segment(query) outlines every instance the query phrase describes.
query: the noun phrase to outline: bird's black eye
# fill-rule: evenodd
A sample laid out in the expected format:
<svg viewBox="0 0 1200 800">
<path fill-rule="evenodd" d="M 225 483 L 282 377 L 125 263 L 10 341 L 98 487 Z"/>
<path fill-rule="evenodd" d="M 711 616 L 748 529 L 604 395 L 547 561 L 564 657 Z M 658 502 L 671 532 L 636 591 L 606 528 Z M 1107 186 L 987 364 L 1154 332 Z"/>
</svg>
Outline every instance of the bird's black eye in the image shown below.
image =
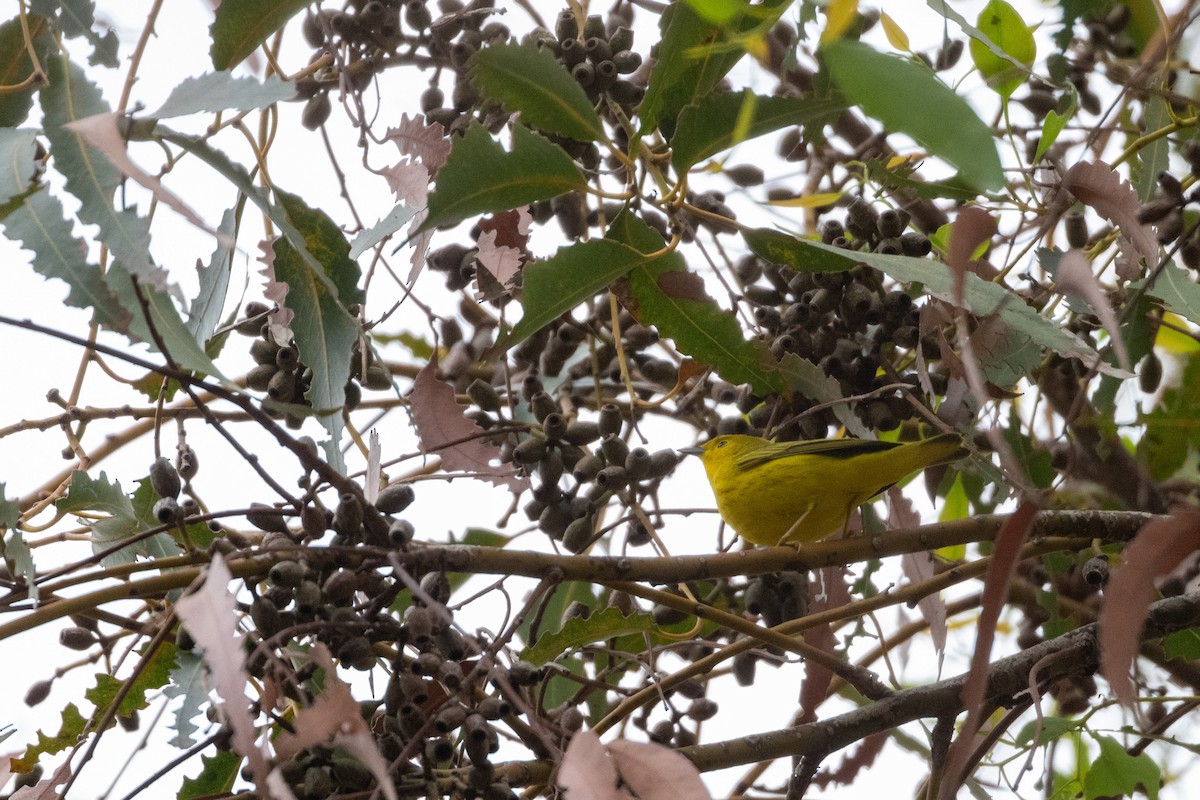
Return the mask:
<svg viewBox="0 0 1200 800">
<path fill-rule="evenodd" d="M 729 442 L 727 440 L 723 440 L 718 442 L 717 441 L 716 447 L 719 448 L 726 446 Z"/>
</svg>

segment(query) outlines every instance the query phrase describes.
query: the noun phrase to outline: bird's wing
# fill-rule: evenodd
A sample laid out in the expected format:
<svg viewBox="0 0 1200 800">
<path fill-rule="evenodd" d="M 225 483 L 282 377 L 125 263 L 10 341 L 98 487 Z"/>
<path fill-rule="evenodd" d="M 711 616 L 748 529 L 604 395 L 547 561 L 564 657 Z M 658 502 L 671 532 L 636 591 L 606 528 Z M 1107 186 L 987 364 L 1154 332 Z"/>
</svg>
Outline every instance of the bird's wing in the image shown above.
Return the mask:
<svg viewBox="0 0 1200 800">
<path fill-rule="evenodd" d="M 849 458 L 859 455 L 887 450 L 899 446 L 898 443 L 848 438 L 838 439 L 814 440 L 772 443 L 768 446 L 759 448 L 738 457 L 736 463 L 739 468 L 748 470 L 780 458 L 802 455 L 817 455 L 841 459 Z"/>
</svg>

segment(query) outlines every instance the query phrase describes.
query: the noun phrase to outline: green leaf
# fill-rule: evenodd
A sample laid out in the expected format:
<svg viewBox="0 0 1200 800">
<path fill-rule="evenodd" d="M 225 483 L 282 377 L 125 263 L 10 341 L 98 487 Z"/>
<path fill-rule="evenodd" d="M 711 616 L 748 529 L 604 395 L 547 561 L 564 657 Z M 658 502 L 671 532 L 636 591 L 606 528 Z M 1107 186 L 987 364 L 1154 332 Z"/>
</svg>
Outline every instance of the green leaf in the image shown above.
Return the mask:
<svg viewBox="0 0 1200 800">
<path fill-rule="evenodd" d="M 207 265 L 197 264 L 199 289 L 196 297 L 189 306 L 187 328 L 196 342 L 207 342 L 219 323 L 226 299 L 232 268 L 238 221 L 238 215 L 232 208 L 223 213 L 218 230 L 220 237 Z"/>
<path fill-rule="evenodd" d="M 6 202 L 20 195 L 24 195 L 35 189 L 34 182 L 38 169 L 36 161 L 36 143 L 37 131 L 30 129 L 14 129 L 0 128 L 0 202 Z"/>
<path fill-rule="evenodd" d="M 39 729 L 37 733 L 37 741 L 27 749 L 23 756 L 11 759 L 11 767 L 14 772 L 30 772 L 37 763 L 40 755 L 53 755 L 75 746 L 87 727 L 87 720 L 82 716 L 74 703 L 68 703 L 61 712 L 61 720 L 59 732 L 49 736 Z"/>
<path fill-rule="evenodd" d="M 981 11 L 977 21 L 978 30 L 1009 58 L 998 55 L 979 38 L 972 38 L 969 44 L 972 59 L 990 87 L 1006 100 L 1025 82 L 1036 57 L 1036 45 L 1032 33 L 1017 11 L 1004 0 L 990 0 Z M 1013 65 L 1014 61 L 1023 67 Z"/>
<path fill-rule="evenodd" d="M 1157 176 L 1169 168 L 1169 139 L 1164 136 L 1160 136 L 1138 150 L 1137 157 L 1137 167 L 1134 184 L 1139 200 L 1143 203 L 1148 202 L 1157 192 Z M 1170 114 L 1166 101 L 1160 96 L 1156 94 L 1147 99 L 1140 128 L 1143 134 L 1159 131 L 1171 122 Z"/>
<path fill-rule="evenodd" d="M 1043 156 L 1058 138 L 1070 118 L 1070 114 L 1059 115 L 1055 110 L 1050 110 L 1044 119 L 1041 133 L 1033 161 L 1035 163 L 1039 162 Z"/>
<path fill-rule="evenodd" d="M 146 692 L 166 686 L 170 679 L 171 671 L 175 668 L 177 648 L 173 642 L 163 642 L 157 648 L 124 694 L 116 711 L 117 716 L 128 716 L 134 712 L 146 708 L 149 704 L 146 698 Z M 99 711 L 107 711 L 120 694 L 126 682 L 106 673 L 96 673 L 96 685 L 85 692 L 85 696 Z"/>
<path fill-rule="evenodd" d="M 242 757 L 230 749 L 216 751 L 213 756 L 203 755 L 201 759 L 203 767 L 201 773 L 194 778 L 185 777 L 177 796 L 177 800 L 201 800 L 205 798 L 224 796 L 232 790 L 241 769 Z"/>
<path fill-rule="evenodd" d="M 100 553 L 146 529 L 159 526 L 157 520 L 140 518 L 130 498 L 122 492 L 119 481 L 110 483 L 104 471 L 94 480 L 83 471 L 74 471 L 67 495 L 56 503 L 59 512 L 66 513 L 88 511 L 108 514 L 104 519 L 87 519 L 84 523 L 91 529 L 93 553 Z M 168 535 L 160 533 L 105 556 L 100 563 L 107 567 L 133 562 L 137 555 L 175 555 L 181 552 Z"/>
<path fill-rule="evenodd" d="M 234 67 L 248 56 L 271 35 L 281 28 L 293 15 L 310 4 L 311 0 L 224 0 L 217 8 L 215 18 L 209 30 L 211 39 L 210 55 L 215 69 L 224 70 Z"/>
<path fill-rule="evenodd" d="M 273 75 L 261 81 L 249 76 L 235 77 L 226 70 L 185 79 L 173 89 L 164 104 L 154 112 L 144 115 L 157 120 L 203 112 L 218 112 L 228 110 L 246 111 L 297 98 L 295 85 Z"/>
<path fill-rule="evenodd" d="M 860 419 L 843 400 L 843 396 L 839 382 L 815 364 L 793 353 L 787 353 L 780 363 L 780 370 L 790 389 L 811 400 L 816 404 L 830 403 L 833 413 L 851 435 L 860 438 L 874 438 Z"/>
<path fill-rule="evenodd" d="M 687 0 L 688 5 L 707 21 L 718 25 L 727 23 L 747 10 L 748 6 L 746 0 Z"/>
<path fill-rule="evenodd" d="M 150 238 L 148 221 L 131 210 L 117 210 L 113 204 L 113 194 L 123 178 L 122 173 L 109 159 L 86 143 L 82 135 L 63 126 L 93 115 L 110 111 L 96 86 L 87 80 L 83 71 L 64 55 L 52 55 L 44 62 L 51 82 L 40 94 L 45 126 L 45 135 L 50 142 L 55 166 L 65 177 L 67 190 L 80 201 L 79 219 L 100 227 L 100 239 L 107 245 L 115 260 L 146 283 L 163 288 L 165 279 L 161 270 L 151 263 L 149 256 Z"/>
<path fill-rule="evenodd" d="M 134 310 L 129 326 L 130 332 L 157 350 L 157 341 L 153 334 L 157 333 L 171 359 L 182 369 L 216 377 L 224 382 L 228 382 L 184 322 L 168 293 L 144 283 L 135 286 L 124 264 L 113 264 L 106 276 L 106 281 L 123 307 Z M 146 306 L 139 299 L 139 292 Z M 153 333 L 149 323 L 153 322 Z M 146 318 L 148 313 L 150 322 Z"/>
<path fill-rule="evenodd" d="M 757 27 L 766 30 L 793 4 L 788 0 L 768 0 L 725 25 L 718 25 L 703 18 L 691 5 L 681 2 L 672 3 L 663 14 L 660 22 L 661 38 L 645 95 L 638 111 L 642 121 L 640 131 L 643 135 L 661 125 L 669 136 L 675 129 L 675 118 L 683 108 L 707 96 L 725 75 L 746 53 L 741 38 Z"/>
<path fill-rule="evenodd" d="M 15 17 L 0 24 L 0 86 L 15 86 L 22 83 L 32 75 L 33 65 L 26 47 L 20 19 Z M 32 106 L 33 96 L 40 86 L 36 81 L 24 88 L 0 94 L 0 127 L 14 127 L 25 121 Z M 26 19 L 36 48 L 43 51 L 49 40 L 48 21 L 45 17 L 35 14 L 27 14 Z"/>
<path fill-rule="evenodd" d="M 582 87 L 549 52 L 532 46 L 502 44 L 487 47 L 476 52 L 470 60 L 471 77 L 484 95 L 501 103 L 507 110 L 520 113 L 522 122 L 545 132 L 585 142 L 605 140 L 605 132 L 600 120 Z"/>
<path fill-rule="evenodd" d="M 5 498 L 5 484 L 0 483 L 0 534 L 8 530 L 8 537 L 3 537 L 3 548 L 0 552 L 13 575 L 23 580 L 27 588 L 29 599 L 36 604 L 39 598 L 38 586 L 35 582 L 36 570 L 31 551 L 23 537 L 23 533 L 17 528 L 20 518 L 20 507 L 17 501 Z"/>
<path fill-rule="evenodd" d="M 587 618 L 575 617 L 567 621 L 559 632 L 541 636 L 535 644 L 524 651 L 521 658 L 539 666 L 552 660 L 572 649 L 596 642 L 632 633 L 652 633 L 657 629 L 651 615 L 644 613 L 625 616 L 618 608 L 610 607 L 592 614 Z"/>
<path fill-rule="evenodd" d="M 889 170 L 886 165 L 877 159 L 867 162 L 867 172 L 870 179 L 887 188 L 908 190 L 917 196 L 927 199 L 944 198 L 964 202 L 974 199 L 979 194 L 957 175 L 941 181 L 927 180 L 919 180 L 909 177 L 916 171 L 908 165 Z"/>
<path fill-rule="evenodd" d="M 1031 720 L 1022 727 L 1016 737 L 1015 746 L 1021 748 L 1033 743 L 1036 733 L 1036 745 L 1044 746 L 1066 734 L 1080 730 L 1082 723 L 1078 720 L 1052 716 L 1045 716 L 1040 721 L 1040 733 L 1038 732 L 1039 720 Z"/>
<path fill-rule="evenodd" d="M 750 249 L 764 259 L 802 271 L 817 272 L 837 272 L 849 270 L 862 262 L 906 284 L 921 284 L 929 294 L 953 303 L 953 278 L 948 266 L 927 259 L 844 250 L 770 229 L 742 229 L 743 236 Z M 1026 336 L 1039 346 L 1048 348 L 1068 358 L 1077 358 L 1106 374 L 1129 378 L 1128 374 L 1102 361 L 1098 353 L 1078 338 L 1038 312 L 1001 284 L 983 280 L 973 273 L 964 274 L 964 306 L 967 311 L 981 317 L 995 315 L 1015 332 Z"/>
<path fill-rule="evenodd" d="M 512 331 L 509 344 L 516 344 L 626 274 L 637 265 L 648 263 L 647 257 L 633 248 L 609 239 L 594 239 L 560 248 L 551 258 L 533 262 L 525 267 L 521 297 L 523 316 Z"/>
<path fill-rule="evenodd" d="M 991 131 L 979 118 L 967 102 L 939 80 L 929 67 L 908 59 L 880 53 L 861 43 L 842 40 L 823 47 L 824 58 L 834 81 L 848 100 L 882 123 L 887 130 L 907 134 L 931 152 L 957 167 L 962 178 L 980 190 L 997 189 L 1005 185 L 1002 168 Z"/>
<path fill-rule="evenodd" d="M 590 609 L 595 609 L 598 604 L 597 596 L 591 584 L 583 581 L 565 581 L 556 585 L 549 598 L 543 605 L 544 610 L 540 617 L 542 621 L 538 639 L 546 635 L 546 627 L 554 621 L 561 620 L 566 608 L 574 602 L 578 601 Z M 528 647 L 534 644 L 532 640 L 534 618 L 527 616 L 518 628 L 518 636 Z"/>
<path fill-rule="evenodd" d="M 741 140 L 754 138 L 792 125 L 821 125 L 833 120 L 845 107 L 841 104 L 830 100 L 759 96 L 744 94 L 706 95 L 681 111 L 672 142 L 672 164 L 680 176 L 694 165 L 739 143 L 734 137 L 735 127 L 743 107 L 752 99 L 754 112 Z"/>
<path fill-rule="evenodd" d="M 438 173 L 436 185 L 428 200 L 428 216 L 416 233 L 454 224 L 478 214 L 511 209 L 534 201 L 548 199 L 573 190 L 582 190 L 586 184 L 575 164 L 565 152 L 542 137 L 518 125 L 513 130 L 513 151 L 507 154 L 482 126 L 473 123 L 464 136 L 455 141 L 447 162 Z"/>
<path fill-rule="evenodd" d="M 1200 324 L 1200 286 L 1190 278 L 1189 272 L 1177 266 L 1171 261 L 1161 266 L 1157 279 L 1146 288 L 1146 293 L 1161 300 L 1166 308 L 1193 323 Z M 1145 285 L 1144 283 L 1135 283 L 1134 287 Z"/>
<path fill-rule="evenodd" d="M 313 372 L 307 397 L 330 436 L 325 448 L 329 462 L 343 471 L 340 449 L 340 436 L 343 428 L 342 411 L 345 401 L 345 385 L 350 376 L 351 351 L 359 331 L 358 321 L 345 309 L 348 304 L 361 302 L 362 295 L 357 285 L 360 274 L 358 264 L 348 257 L 349 244 L 335 223 L 321 211 L 309 208 L 296 196 L 277 190 L 277 195 L 290 223 L 303 237 L 304 246 L 316 259 L 321 268 L 315 271 L 287 237 L 274 241 L 274 278 L 289 285 L 284 304 L 295 313 L 291 325 L 301 359 Z"/>
<path fill-rule="evenodd" d="M 71 288 L 65 300 L 68 305 L 92 311 L 94 321 L 112 330 L 122 332 L 128 331 L 132 317 L 106 283 L 103 274 L 97 265 L 87 262 L 85 242 L 74 236 L 72 223 L 64 218 L 65 212 L 60 202 L 44 187 L 37 187 L 2 221 L 8 237 L 33 253 L 32 267 L 42 276 L 62 280 Z"/>
<path fill-rule="evenodd" d="M 1200 628 L 1189 628 L 1170 634 L 1162 639 L 1162 646 L 1164 654 L 1168 659 L 1182 659 L 1188 661 L 1193 661 L 1200 658 Z"/>
<path fill-rule="evenodd" d="M 348 254 L 350 258 L 355 259 L 374 246 L 396 232 L 416 214 L 419 208 L 398 204 L 385 216 L 370 228 L 364 230 L 355 236 Z"/>
<path fill-rule="evenodd" d="M 671 339 L 679 352 L 713 368 L 724 379 L 735 384 L 750 383 L 759 395 L 786 391 L 786 384 L 773 357 L 762 342 L 746 340 L 741 326 L 732 312 L 721 309 L 706 293 L 700 276 L 686 270 L 686 264 L 679 252 L 673 252 L 636 266 L 629 272 L 627 287 L 614 287 L 622 303 L 641 324 L 655 326 L 662 336 Z M 646 254 L 660 250 L 666 245 L 660 235 L 634 214 L 624 211 L 614 221 L 607 236 Z"/>
<path fill-rule="evenodd" d="M 1096 740 L 1100 747 L 1100 754 L 1092 763 L 1084 780 L 1085 797 L 1089 800 L 1100 797 L 1133 795 L 1139 786 L 1143 788 L 1150 800 L 1157 800 L 1161 779 L 1161 773 L 1157 765 L 1149 755 L 1143 752 L 1136 756 L 1131 756 L 1121 744 L 1111 737 L 1097 735 Z"/>
<path fill-rule="evenodd" d="M 174 713 L 175 721 L 171 728 L 177 733 L 168 743 L 183 750 L 192 747 L 195 743 L 193 736 L 199 728 L 191 721 L 201 713 L 203 705 L 208 701 L 208 690 L 205 683 L 204 660 L 197 652 L 177 651 L 176 665 L 170 675 L 169 683 L 163 690 L 164 695 L 173 699 L 182 698 L 179 706 Z"/>
<path fill-rule="evenodd" d="M 1139 422 L 1145 426 L 1145 432 L 1137 444 L 1137 454 L 1155 480 L 1162 481 L 1175 476 L 1186 464 L 1191 450 L 1200 447 L 1200 429 L 1196 425 L 1196 419 L 1200 417 L 1200 354 L 1192 354 L 1187 358 L 1175 383 L 1164 390 L 1159 401 L 1152 411 L 1142 414 Z"/>
</svg>

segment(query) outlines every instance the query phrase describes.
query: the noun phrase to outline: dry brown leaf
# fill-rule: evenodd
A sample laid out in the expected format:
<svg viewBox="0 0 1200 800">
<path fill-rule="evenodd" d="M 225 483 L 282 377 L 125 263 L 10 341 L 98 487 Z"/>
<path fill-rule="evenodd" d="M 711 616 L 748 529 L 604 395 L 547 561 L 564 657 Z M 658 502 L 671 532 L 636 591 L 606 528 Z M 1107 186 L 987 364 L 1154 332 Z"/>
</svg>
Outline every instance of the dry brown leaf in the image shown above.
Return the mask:
<svg viewBox="0 0 1200 800">
<path fill-rule="evenodd" d="M 416 115 L 410 120 L 407 114 L 403 114 L 399 126 L 388 129 L 385 139 L 393 141 L 403 155 L 417 159 L 426 167 L 430 176 L 435 176 L 448 159 L 451 149 L 451 143 L 441 123 L 428 123 L 422 115 Z"/>
<path fill-rule="evenodd" d="M 843 565 L 819 568 L 809 581 L 810 599 L 808 611 L 811 615 L 847 605 L 852 600 L 846 581 L 847 570 Z M 816 719 L 816 710 L 827 697 L 833 674 L 828 668 L 808 659 L 805 663 L 805 676 L 801 683 L 799 701 L 801 712 L 797 722 L 805 723 Z M 822 624 L 805 629 L 801 635 L 807 645 L 838 658 L 835 650 L 837 642 L 831 624 Z M 861 520 L 856 514 L 856 523 Z"/>
<path fill-rule="evenodd" d="M 492 461 L 498 458 L 499 448 L 482 440 L 485 433 L 476 423 L 465 416 L 463 407 L 457 403 L 453 388 L 436 376 L 437 363 L 436 358 L 418 372 L 409 395 L 414 423 L 418 433 L 422 452 L 441 456 L 444 469 L 449 472 L 470 472 L 475 477 L 493 484 L 507 486 L 515 492 L 528 489 L 528 480 L 509 467 L 493 466 Z"/>
<path fill-rule="evenodd" d="M 514 288 L 521 269 L 526 260 L 526 254 L 515 247 L 497 244 L 497 231 L 484 231 L 477 240 L 478 251 L 476 258 L 481 268 L 476 275 L 478 290 L 475 295 L 476 300 L 491 300 L 511 293 Z"/>
<path fill-rule="evenodd" d="M 977 623 L 977 640 L 967 678 L 963 686 L 961 697 L 967 716 L 948 754 L 944 776 L 939 791 L 939 800 L 948 800 L 955 797 L 965 777 L 964 770 L 977 732 L 982 721 L 983 702 L 986 691 L 991 648 L 994 640 L 996 625 L 1003 610 L 1022 547 L 1032 528 L 1038 509 L 1037 503 L 1025 498 L 1002 526 L 996 537 L 995 547 L 985 578 L 980 617 Z"/>
<path fill-rule="evenodd" d="M 996 233 L 997 223 L 983 208 L 971 206 L 961 210 L 950 230 L 946 262 L 951 268 L 954 278 L 953 298 L 956 304 L 961 305 L 963 301 L 965 274 L 968 270 L 972 255 L 981 244 L 989 239 Z"/>
<path fill-rule="evenodd" d="M 572 738 L 559 768 L 556 783 L 565 794 L 566 800 L 633 800 L 628 791 L 618 785 L 619 780 L 615 764 L 609 757 L 606 749 L 593 731 L 579 731 Z"/>
<path fill-rule="evenodd" d="M 1146 524 L 1124 550 L 1122 563 L 1114 570 L 1104 593 L 1105 601 L 1099 617 L 1100 670 L 1120 702 L 1131 706 L 1135 701 L 1135 694 L 1129 673 L 1141 645 L 1141 633 L 1149 605 L 1156 595 L 1155 579 L 1169 572 L 1200 547 L 1200 508 L 1176 508 L 1170 517 L 1152 521 Z"/>
<path fill-rule="evenodd" d="M 608 750 L 622 779 L 641 800 L 679 800 L 684 797 L 690 800 L 711 800 L 711 796 L 704 784 L 695 765 L 673 749 L 658 744 L 616 740 L 608 745 Z"/>
<path fill-rule="evenodd" d="M 276 280 L 274 269 L 274 262 L 275 256 L 272 244 L 280 237 L 276 237 L 258 243 L 261 254 L 258 259 L 265 267 L 258 273 L 264 277 L 263 297 L 275 305 L 275 311 L 269 316 L 271 324 L 284 328 L 289 328 L 294 318 L 294 311 L 286 306 L 284 302 L 290 288 L 287 283 Z"/>
<path fill-rule="evenodd" d="M 265 756 L 255 742 L 256 734 L 244 690 L 249 678 L 243 667 L 243 650 L 239 633 L 235 597 L 227 590 L 232 577 L 222 556 L 217 552 L 210 563 L 204 584 L 200 589 L 180 599 L 175 606 L 175 612 L 190 636 L 202 650 L 215 689 L 222 702 L 223 715 L 232 732 L 231 744 L 234 750 L 248 760 L 256 785 L 265 790 L 268 767 Z"/>
<path fill-rule="evenodd" d="M 72 776 L 71 764 L 69 759 L 57 768 L 53 774 L 34 785 L 22 787 L 11 795 L 10 800 L 61 800 L 61 796 L 58 791 Z M 5 784 L 1 781 L 0 788 Z"/>
<path fill-rule="evenodd" d="M 1056 282 L 1062 290 L 1076 294 L 1089 305 L 1109 334 L 1117 355 L 1120 366 L 1127 371 L 1132 371 L 1129 354 L 1120 331 L 1120 326 L 1114 311 L 1098 282 L 1085 255 L 1081 251 L 1072 249 L 1061 258 L 1056 276 Z"/>
<path fill-rule="evenodd" d="M 834 770 L 821 772 L 814 776 L 813 784 L 822 788 L 832 784 L 851 785 L 861 771 L 871 767 L 890 738 L 890 732 L 885 731 L 869 735 L 861 740 Z"/>
<path fill-rule="evenodd" d="M 397 800 L 396 790 L 388 774 L 388 765 L 375 744 L 375 740 L 361 714 L 360 708 L 348 685 L 339 678 L 331 656 L 326 646 L 318 642 L 309 653 L 312 660 L 325 671 L 324 690 L 309 707 L 298 710 L 293 725 L 296 733 L 283 732 L 274 741 L 276 753 L 284 761 L 292 759 L 298 752 L 312 746 L 330 743 L 344 748 L 372 773 L 385 796 L 391 800 Z"/>
<path fill-rule="evenodd" d="M 1144 258 L 1148 267 L 1157 267 L 1158 247 L 1150 227 L 1139 222 L 1137 218 L 1140 204 L 1136 190 L 1109 165 L 1102 161 L 1092 162 L 1080 162 L 1071 167 L 1064 176 L 1062 186 L 1078 199 L 1117 226 L 1123 235 L 1131 241 L 1139 257 Z"/>
</svg>

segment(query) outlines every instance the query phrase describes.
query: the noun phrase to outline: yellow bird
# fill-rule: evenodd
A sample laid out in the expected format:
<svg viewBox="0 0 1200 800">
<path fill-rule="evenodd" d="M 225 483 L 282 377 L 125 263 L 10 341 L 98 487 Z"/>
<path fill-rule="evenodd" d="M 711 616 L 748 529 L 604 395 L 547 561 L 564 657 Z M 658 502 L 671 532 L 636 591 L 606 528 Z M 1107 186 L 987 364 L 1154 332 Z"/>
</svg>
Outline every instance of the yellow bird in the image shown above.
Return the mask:
<svg viewBox="0 0 1200 800">
<path fill-rule="evenodd" d="M 700 455 L 722 517 L 740 536 L 756 544 L 767 545 L 818 540 L 843 528 L 854 509 L 917 470 L 958 460 L 968 454 L 958 434 L 947 433 L 919 441 L 904 443 L 851 439 L 776 442 L 745 435 L 720 435 L 699 447 L 683 448 L 680 452 Z"/>
</svg>

